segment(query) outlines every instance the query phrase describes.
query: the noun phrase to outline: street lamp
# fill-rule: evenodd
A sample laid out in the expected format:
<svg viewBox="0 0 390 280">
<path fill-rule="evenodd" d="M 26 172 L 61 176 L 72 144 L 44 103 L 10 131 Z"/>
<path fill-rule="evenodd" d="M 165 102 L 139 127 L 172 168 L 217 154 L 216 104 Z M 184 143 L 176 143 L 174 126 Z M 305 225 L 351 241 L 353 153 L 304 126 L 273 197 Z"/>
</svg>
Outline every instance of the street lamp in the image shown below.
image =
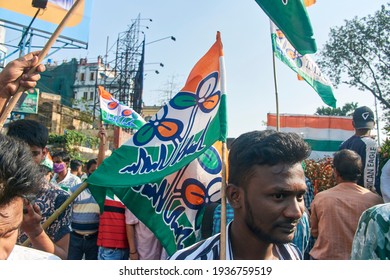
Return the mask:
<svg viewBox="0 0 390 280">
<path fill-rule="evenodd" d="M 173 36 L 168 36 L 160 39 L 145 43 L 145 45 L 147 45 L 160 41 L 167 39 L 171 39 L 172 41 L 176 41 L 176 38 Z"/>
</svg>

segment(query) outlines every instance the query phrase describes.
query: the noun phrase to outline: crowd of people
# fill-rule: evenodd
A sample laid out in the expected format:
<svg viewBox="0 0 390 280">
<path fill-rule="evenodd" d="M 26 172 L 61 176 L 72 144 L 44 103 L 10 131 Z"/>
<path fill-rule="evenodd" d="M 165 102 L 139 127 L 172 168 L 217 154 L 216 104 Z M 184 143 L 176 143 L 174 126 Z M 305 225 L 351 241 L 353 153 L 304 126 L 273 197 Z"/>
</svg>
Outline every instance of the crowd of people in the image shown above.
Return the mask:
<svg viewBox="0 0 390 280">
<path fill-rule="evenodd" d="M 333 157 L 333 168 L 336 186 L 314 195 L 310 180 L 306 177 L 302 163 L 311 153 L 310 147 L 298 134 L 267 130 L 247 132 L 235 139 L 230 148 L 228 161 L 229 171 L 226 191 L 227 201 L 227 217 L 226 240 L 221 244 L 220 232 L 221 206 L 214 207 L 207 218 L 212 224 L 207 226 L 209 233 L 200 237 L 198 242 L 169 256 L 153 233 L 112 193 L 108 190 L 103 210 L 98 205 L 84 181 L 97 169 L 104 159 L 106 132 L 102 124 L 99 130 L 100 145 L 98 156 L 84 163 L 76 159 L 71 159 L 65 151 L 54 152 L 49 160 L 47 147 L 48 131 L 42 124 L 31 120 L 19 120 L 9 124 L 6 135 L 0 134 L 0 259 L 125 260 L 167 259 L 176 260 L 198 260 L 220 259 L 222 244 L 226 249 L 224 259 L 233 260 L 291 260 L 310 259 L 315 260 L 390 259 L 390 201 L 389 162 L 379 171 L 376 142 L 369 135 L 374 126 L 374 115 L 367 106 L 356 108 L 353 117 L 354 135 L 343 143 Z M 4 111 L 5 106 L 18 87 L 33 88 L 45 69 L 43 65 L 38 65 L 33 74 L 26 74 L 30 68 L 36 66 L 38 53 L 34 52 L 10 62 L 0 74 L 0 112 Z M 45 222 L 64 204 L 67 206 L 56 219 L 47 226 Z M 81 192 L 69 204 L 65 203 L 80 188 Z"/>
</svg>

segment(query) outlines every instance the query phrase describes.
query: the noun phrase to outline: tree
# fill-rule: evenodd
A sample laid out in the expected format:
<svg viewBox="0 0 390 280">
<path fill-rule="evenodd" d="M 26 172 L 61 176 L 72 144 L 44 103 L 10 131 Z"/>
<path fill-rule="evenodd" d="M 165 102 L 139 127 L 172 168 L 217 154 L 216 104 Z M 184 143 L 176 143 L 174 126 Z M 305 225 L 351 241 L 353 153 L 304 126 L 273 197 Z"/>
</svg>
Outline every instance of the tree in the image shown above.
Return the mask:
<svg viewBox="0 0 390 280">
<path fill-rule="evenodd" d="M 352 103 L 347 103 L 342 107 L 333 108 L 329 107 L 324 107 L 324 106 L 317 108 L 316 112 L 314 113 L 317 115 L 339 116 L 351 116 L 356 108 L 358 107 L 358 103 L 350 102 Z"/>
<path fill-rule="evenodd" d="M 345 20 L 345 25 L 340 27 L 331 28 L 328 42 L 326 42 L 324 47 L 320 54 L 320 58 L 318 63 L 323 71 L 329 76 L 335 87 L 341 84 L 346 84 L 352 87 L 357 87 L 359 90 L 371 92 L 383 106 L 385 110 L 390 110 L 390 81 L 389 77 L 390 65 L 390 13 L 389 9 L 390 3 L 386 5 L 382 5 L 379 11 L 372 15 L 361 18 L 356 17 L 351 20 Z"/>
</svg>

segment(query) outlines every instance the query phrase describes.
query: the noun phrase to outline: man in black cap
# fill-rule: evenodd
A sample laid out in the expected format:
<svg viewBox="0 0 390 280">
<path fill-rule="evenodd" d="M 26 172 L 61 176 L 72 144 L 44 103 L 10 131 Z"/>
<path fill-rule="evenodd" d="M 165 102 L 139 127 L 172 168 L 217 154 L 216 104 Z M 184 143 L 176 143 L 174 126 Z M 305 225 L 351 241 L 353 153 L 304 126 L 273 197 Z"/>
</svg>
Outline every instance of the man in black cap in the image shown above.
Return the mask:
<svg viewBox="0 0 390 280">
<path fill-rule="evenodd" d="M 374 114 L 370 108 L 366 106 L 363 106 L 356 109 L 353 114 L 353 121 L 352 123 L 355 129 L 355 134 L 347 140 L 342 143 L 339 150 L 348 149 L 355 151 L 360 155 L 363 165 L 363 172 L 357 183 L 359 185 L 371 190 L 372 191 L 380 194 L 378 170 L 379 163 L 378 148 L 377 142 L 370 136 L 371 132 L 375 125 Z"/>
</svg>

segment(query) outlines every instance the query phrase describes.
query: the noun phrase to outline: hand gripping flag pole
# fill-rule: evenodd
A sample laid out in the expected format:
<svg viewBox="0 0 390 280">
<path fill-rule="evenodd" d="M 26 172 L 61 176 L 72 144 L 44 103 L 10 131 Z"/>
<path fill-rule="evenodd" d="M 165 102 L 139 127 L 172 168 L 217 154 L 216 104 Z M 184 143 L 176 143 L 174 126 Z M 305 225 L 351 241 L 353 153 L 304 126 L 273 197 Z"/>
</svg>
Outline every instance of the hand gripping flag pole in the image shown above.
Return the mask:
<svg viewBox="0 0 390 280">
<path fill-rule="evenodd" d="M 39 54 L 37 63 L 35 67 L 31 68 L 28 74 L 31 74 L 35 72 L 36 68 L 43 60 L 47 55 L 49 51 L 64 28 L 67 22 L 80 5 L 85 1 L 83 0 L 76 0 L 72 7 L 67 13 L 63 19 L 42 50 Z M 19 86 L 17 91 L 11 98 L 3 112 L 0 118 L 0 130 L 1 130 L 9 114 L 11 113 L 19 99 L 25 90 L 24 87 Z"/>
</svg>

